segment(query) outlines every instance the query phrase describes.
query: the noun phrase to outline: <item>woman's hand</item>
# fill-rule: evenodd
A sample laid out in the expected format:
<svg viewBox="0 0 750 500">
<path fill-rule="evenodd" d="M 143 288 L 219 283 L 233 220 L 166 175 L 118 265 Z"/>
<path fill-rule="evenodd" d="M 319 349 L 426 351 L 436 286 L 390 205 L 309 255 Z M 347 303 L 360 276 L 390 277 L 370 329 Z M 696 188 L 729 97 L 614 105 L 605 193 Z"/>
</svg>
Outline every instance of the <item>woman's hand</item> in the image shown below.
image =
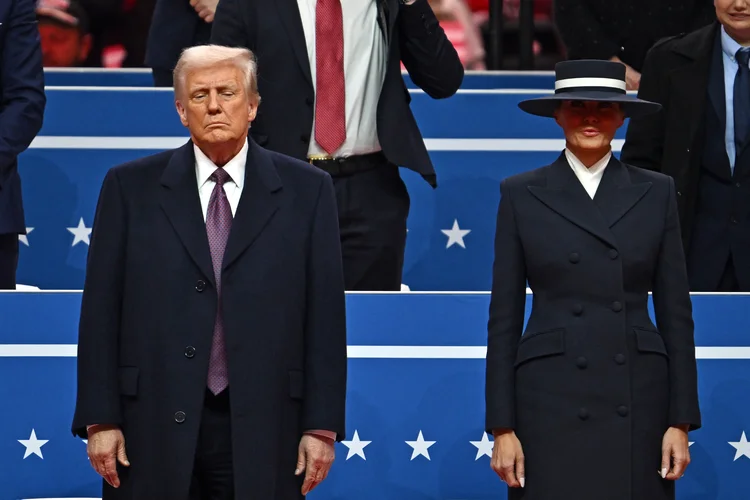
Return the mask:
<svg viewBox="0 0 750 500">
<path fill-rule="evenodd" d="M 511 487 L 525 487 L 524 457 L 521 443 L 512 430 L 499 430 L 494 432 L 494 439 L 493 454 L 491 462 L 492 468 L 500 477 L 505 482 Z"/>
<path fill-rule="evenodd" d="M 682 477 L 690 461 L 690 457 L 688 439 L 688 426 L 676 426 L 668 428 L 663 437 L 662 448 L 662 457 L 660 474 L 664 479 L 671 480 L 676 480 Z"/>
</svg>

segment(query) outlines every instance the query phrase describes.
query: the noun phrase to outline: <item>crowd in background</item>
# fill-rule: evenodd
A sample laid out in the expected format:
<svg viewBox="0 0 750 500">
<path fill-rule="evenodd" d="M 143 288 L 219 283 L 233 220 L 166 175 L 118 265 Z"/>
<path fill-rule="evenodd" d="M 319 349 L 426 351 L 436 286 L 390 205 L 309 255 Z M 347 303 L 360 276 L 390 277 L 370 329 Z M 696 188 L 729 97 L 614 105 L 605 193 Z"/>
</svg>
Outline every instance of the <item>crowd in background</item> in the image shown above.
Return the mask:
<svg viewBox="0 0 750 500">
<path fill-rule="evenodd" d="M 152 14 L 157 0 L 38 0 L 38 15 L 46 67 L 104 67 L 108 68 L 143 67 Z M 428 0 L 443 28 L 456 48 L 466 69 L 479 70 L 487 68 L 485 47 L 489 44 L 489 0 Z M 535 21 L 538 38 L 534 44 L 534 52 L 539 58 L 537 62 L 538 69 L 549 69 L 564 56 L 564 48 L 556 34 L 549 36 L 553 10 L 553 0 L 535 0 Z M 504 45 L 509 57 L 518 52 L 516 37 L 520 0 L 504 0 L 505 27 L 507 35 Z"/>
<path fill-rule="evenodd" d="M 640 66 L 649 47 L 660 38 L 690 31 L 710 23 L 715 17 L 712 0 L 629 0 L 625 2 L 614 2 L 610 0 L 534 0 L 534 52 L 536 70 L 551 70 L 559 60 L 570 58 L 619 59 L 628 65 L 628 80 L 633 89 L 637 88 Z M 38 0 L 38 14 L 46 67 L 145 67 L 145 56 L 151 19 L 157 0 Z M 489 14 L 490 0 L 428 0 L 467 70 L 482 70 L 488 68 L 486 48 L 490 42 Z M 503 69 L 518 68 L 518 20 L 521 0 L 503 0 Z"/>
</svg>

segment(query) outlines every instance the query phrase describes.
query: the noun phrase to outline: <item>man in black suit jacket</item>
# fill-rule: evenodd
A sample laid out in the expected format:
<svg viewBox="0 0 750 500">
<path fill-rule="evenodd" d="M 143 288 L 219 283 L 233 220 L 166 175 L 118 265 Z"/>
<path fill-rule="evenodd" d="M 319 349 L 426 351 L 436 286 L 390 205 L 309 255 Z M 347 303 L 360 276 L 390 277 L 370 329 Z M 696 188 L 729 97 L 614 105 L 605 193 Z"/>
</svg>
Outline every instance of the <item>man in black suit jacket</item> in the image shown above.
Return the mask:
<svg viewBox="0 0 750 500">
<path fill-rule="evenodd" d="M 437 22 L 427 0 L 357 0 L 340 3 L 336 0 L 222 0 L 217 9 L 210 40 L 214 43 L 251 48 L 258 58 L 262 104 L 250 133 L 262 146 L 301 159 L 306 159 L 333 175 L 337 196 L 347 290 L 400 290 L 410 200 L 397 166 L 410 168 L 436 187 L 436 175 L 410 107 L 410 96 L 401 75 L 401 61 L 415 83 L 433 98 L 447 98 L 455 93 L 463 80 L 463 68 L 456 51 Z"/>
<path fill-rule="evenodd" d="M 15 289 L 18 257 L 18 235 L 26 233 L 20 178 L 17 167 L 17 158 L 30 144 L 41 128 L 46 102 L 40 40 L 35 11 L 36 3 L 32 0 L 13 0 L 0 3 L 0 289 Z"/>
<path fill-rule="evenodd" d="M 750 153 L 748 129 L 750 118 L 750 78 L 747 59 L 750 42 L 750 0 L 715 0 L 717 23 L 688 34 L 667 39 L 654 46 L 647 57 L 639 97 L 663 104 L 663 110 L 657 114 L 630 122 L 621 156 L 623 161 L 671 175 L 677 186 L 683 239 L 692 291 L 750 291 Z M 744 46 L 745 58 L 744 66 L 738 64 L 738 52 Z"/>
<path fill-rule="evenodd" d="M 72 432 L 88 439 L 88 452 L 93 468 L 105 478 L 103 499 L 216 500 L 250 499 L 285 500 L 299 499 L 324 479 L 334 458 L 334 442 L 345 435 L 346 348 L 344 288 L 334 191 L 330 176 L 306 163 L 264 149 L 246 136 L 259 102 L 253 55 L 245 49 L 201 46 L 186 50 L 176 68 L 176 106 L 183 124 L 191 131 L 187 145 L 112 168 L 105 177 L 95 216 L 82 301 L 78 350 L 78 391 Z"/>
</svg>

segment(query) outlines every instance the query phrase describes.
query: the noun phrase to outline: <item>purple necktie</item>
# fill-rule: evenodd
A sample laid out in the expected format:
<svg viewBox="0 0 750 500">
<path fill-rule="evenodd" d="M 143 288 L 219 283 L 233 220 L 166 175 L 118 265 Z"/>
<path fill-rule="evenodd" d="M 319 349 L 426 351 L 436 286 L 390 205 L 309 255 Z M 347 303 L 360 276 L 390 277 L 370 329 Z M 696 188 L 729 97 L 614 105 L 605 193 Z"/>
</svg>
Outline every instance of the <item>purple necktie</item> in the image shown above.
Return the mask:
<svg viewBox="0 0 750 500">
<path fill-rule="evenodd" d="M 231 179 L 228 173 L 219 167 L 211 176 L 211 180 L 216 182 L 209 201 L 206 220 L 206 227 L 211 254 L 218 295 L 217 312 L 215 320 L 208 372 L 208 387 L 213 394 L 218 394 L 228 386 L 228 379 L 224 333 L 223 315 L 221 305 L 221 270 L 224 253 L 233 218 L 230 206 L 223 187 L 226 182 Z"/>
</svg>

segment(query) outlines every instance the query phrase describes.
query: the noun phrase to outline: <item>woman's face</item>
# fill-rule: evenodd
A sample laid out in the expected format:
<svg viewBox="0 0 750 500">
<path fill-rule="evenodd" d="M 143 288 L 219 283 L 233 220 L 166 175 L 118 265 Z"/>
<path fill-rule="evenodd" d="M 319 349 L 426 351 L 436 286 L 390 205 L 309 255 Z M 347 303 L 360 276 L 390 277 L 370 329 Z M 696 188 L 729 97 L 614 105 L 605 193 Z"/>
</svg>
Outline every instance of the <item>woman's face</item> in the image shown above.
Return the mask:
<svg viewBox="0 0 750 500">
<path fill-rule="evenodd" d="M 568 146 L 578 150 L 600 150 L 609 148 L 616 132 L 624 123 L 624 115 L 618 103 L 608 102 L 582 101 L 563 101 L 555 115 L 556 120 L 563 130 Z"/>
</svg>

